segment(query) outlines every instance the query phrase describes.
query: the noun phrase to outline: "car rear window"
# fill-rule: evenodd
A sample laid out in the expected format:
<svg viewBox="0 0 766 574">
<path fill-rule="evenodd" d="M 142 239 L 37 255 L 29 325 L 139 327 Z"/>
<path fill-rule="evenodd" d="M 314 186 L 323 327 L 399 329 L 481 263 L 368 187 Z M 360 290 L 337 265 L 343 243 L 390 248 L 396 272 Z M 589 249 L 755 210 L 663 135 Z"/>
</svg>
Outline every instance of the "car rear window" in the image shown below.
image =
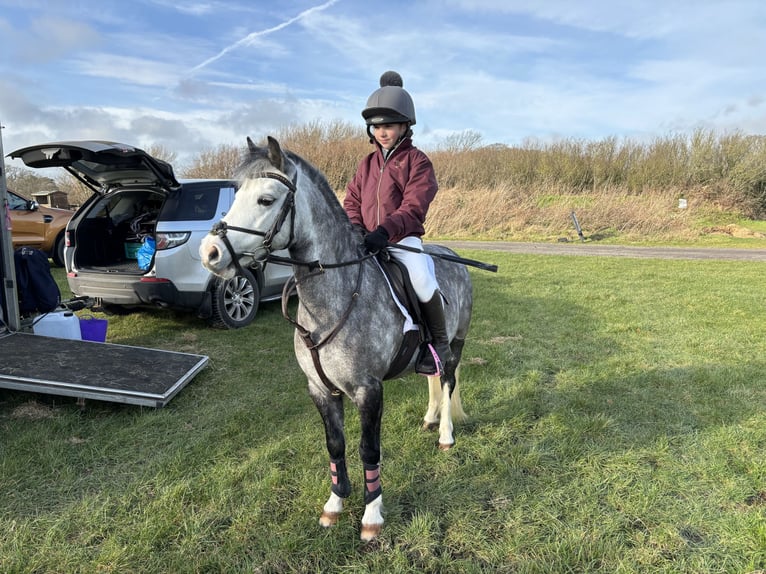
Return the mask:
<svg viewBox="0 0 766 574">
<path fill-rule="evenodd" d="M 164 221 L 201 221 L 213 219 L 218 205 L 220 190 L 220 185 L 214 186 L 184 186 L 169 193 L 161 212 L 160 219 Z"/>
<path fill-rule="evenodd" d="M 88 210 L 86 219 L 109 218 L 115 225 L 140 215 L 148 214 L 152 220 L 156 219 L 156 215 L 160 208 L 163 198 L 162 194 L 155 192 L 148 192 L 144 190 L 128 190 L 113 193 L 103 196 Z"/>
</svg>

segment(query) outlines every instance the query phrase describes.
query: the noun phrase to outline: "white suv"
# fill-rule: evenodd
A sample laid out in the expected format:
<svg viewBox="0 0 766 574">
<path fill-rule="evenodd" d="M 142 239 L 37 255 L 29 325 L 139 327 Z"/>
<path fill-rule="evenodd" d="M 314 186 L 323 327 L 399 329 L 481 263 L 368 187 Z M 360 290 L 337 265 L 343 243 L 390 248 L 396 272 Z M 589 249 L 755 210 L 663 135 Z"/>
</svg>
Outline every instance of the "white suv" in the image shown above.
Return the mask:
<svg viewBox="0 0 766 574">
<path fill-rule="evenodd" d="M 201 240 L 226 213 L 234 200 L 237 183 L 231 180 L 176 180 L 171 166 L 132 146 L 108 141 L 70 141 L 49 143 L 23 148 L 10 153 L 10 157 L 19 158 L 30 168 L 62 167 L 95 192 L 76 212 L 67 226 L 64 256 L 69 287 L 75 295 L 94 298 L 106 309 L 119 309 L 146 305 L 191 310 L 217 327 L 234 328 L 246 326 L 253 321 L 260 301 L 277 299 L 292 271 L 290 267 L 278 265 L 251 268 L 229 280 L 221 280 L 201 266 L 198 250 Z"/>
</svg>

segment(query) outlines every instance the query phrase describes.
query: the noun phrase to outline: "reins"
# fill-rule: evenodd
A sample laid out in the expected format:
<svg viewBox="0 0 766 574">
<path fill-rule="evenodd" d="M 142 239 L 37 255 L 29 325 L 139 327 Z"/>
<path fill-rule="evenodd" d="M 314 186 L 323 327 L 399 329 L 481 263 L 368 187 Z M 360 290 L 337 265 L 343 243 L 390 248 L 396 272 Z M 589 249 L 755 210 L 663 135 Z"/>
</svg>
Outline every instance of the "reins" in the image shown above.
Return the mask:
<svg viewBox="0 0 766 574">
<path fill-rule="evenodd" d="M 214 225 L 210 233 L 221 238 L 232 258 L 233 263 L 241 275 L 243 270 L 238 257 L 227 236 L 227 231 L 235 231 L 264 237 L 263 246 L 266 252 L 265 261 L 277 264 L 301 266 L 309 268 L 309 274 L 304 279 L 320 274 L 329 269 L 334 269 L 359 264 L 356 286 L 348 305 L 336 326 L 322 339 L 315 343 L 311 336 L 311 332 L 291 317 L 287 308 L 290 296 L 297 292 L 299 281 L 293 276 L 285 283 L 282 294 L 282 316 L 293 325 L 311 354 L 312 360 L 318 376 L 334 397 L 342 393 L 328 378 L 321 365 L 318 350 L 332 341 L 345 324 L 359 298 L 364 266 L 362 263 L 375 255 L 370 253 L 351 260 L 333 263 L 323 263 L 319 261 L 303 261 L 271 254 L 273 239 L 280 231 L 289 214 L 291 220 L 290 237 L 287 248 L 291 246 L 294 240 L 295 208 L 296 186 L 290 179 L 276 172 L 265 171 L 254 174 L 253 178 L 269 178 L 277 180 L 287 187 L 289 191 L 273 224 L 267 232 L 229 225 L 222 220 Z"/>
<path fill-rule="evenodd" d="M 294 326 L 310 353 L 313 363 L 318 375 L 333 396 L 338 396 L 342 393 L 328 378 L 322 367 L 319 355 L 319 350 L 334 339 L 345 324 L 353 309 L 356 302 L 359 298 L 364 266 L 360 264 L 355 288 L 350 301 L 343 314 L 334 328 L 322 339 L 315 343 L 311 336 L 311 332 L 290 316 L 287 306 L 290 296 L 297 292 L 298 280 L 293 276 L 284 285 L 281 301 L 283 317 Z M 309 277 L 317 274 L 313 273 Z"/>
<path fill-rule="evenodd" d="M 362 263 L 376 255 L 373 253 L 369 253 L 355 259 L 333 263 L 323 263 L 318 260 L 310 261 L 300 260 L 268 254 L 265 259 L 268 262 L 285 265 L 293 265 L 306 267 L 311 271 L 317 271 L 321 272 L 330 269 L 334 269 Z"/>
</svg>

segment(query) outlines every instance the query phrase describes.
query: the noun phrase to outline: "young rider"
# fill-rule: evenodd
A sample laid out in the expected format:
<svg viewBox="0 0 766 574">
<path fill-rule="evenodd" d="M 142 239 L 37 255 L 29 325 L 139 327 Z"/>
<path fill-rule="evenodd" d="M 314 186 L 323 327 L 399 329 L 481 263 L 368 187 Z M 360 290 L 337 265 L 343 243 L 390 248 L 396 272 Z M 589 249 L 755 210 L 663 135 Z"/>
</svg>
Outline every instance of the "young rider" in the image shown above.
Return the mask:
<svg viewBox="0 0 766 574">
<path fill-rule="evenodd" d="M 397 72 L 387 71 L 380 77 L 380 88 L 371 94 L 362 113 L 367 125 L 367 133 L 376 149 L 361 161 L 353 178 L 347 187 L 344 207 L 352 223 L 364 230 L 364 246 L 372 253 L 386 248 L 389 242 L 422 250 L 421 236 L 425 233 L 424 222 L 430 204 L 434 198 L 438 188 L 432 163 L 426 155 L 412 144 L 412 127 L 416 122 L 414 105 L 410 95 L 403 87 L 403 80 Z M 429 375 L 442 373 L 442 365 L 451 357 L 445 323 L 443 303 L 434 271 L 433 260 L 429 255 L 392 248 L 389 255 L 406 265 L 413 287 L 421 305 L 422 314 L 431 335 L 431 353 L 418 365 L 417 372 Z"/>
</svg>

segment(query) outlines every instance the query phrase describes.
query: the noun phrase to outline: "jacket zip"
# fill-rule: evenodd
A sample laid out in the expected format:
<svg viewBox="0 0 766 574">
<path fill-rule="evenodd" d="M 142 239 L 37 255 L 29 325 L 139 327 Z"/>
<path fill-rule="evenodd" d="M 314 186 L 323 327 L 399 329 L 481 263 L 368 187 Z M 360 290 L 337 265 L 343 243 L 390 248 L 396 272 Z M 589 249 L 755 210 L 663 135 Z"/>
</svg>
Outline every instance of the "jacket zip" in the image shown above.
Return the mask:
<svg viewBox="0 0 766 574">
<path fill-rule="evenodd" d="M 389 152 L 388 154 L 384 154 L 384 160 L 379 173 L 379 178 L 376 189 L 376 222 L 377 226 L 381 226 L 380 201 L 380 189 L 385 168 L 387 163 L 404 139 L 405 138 L 401 138 Z M 382 154 L 384 149 L 378 144 Z"/>
</svg>

